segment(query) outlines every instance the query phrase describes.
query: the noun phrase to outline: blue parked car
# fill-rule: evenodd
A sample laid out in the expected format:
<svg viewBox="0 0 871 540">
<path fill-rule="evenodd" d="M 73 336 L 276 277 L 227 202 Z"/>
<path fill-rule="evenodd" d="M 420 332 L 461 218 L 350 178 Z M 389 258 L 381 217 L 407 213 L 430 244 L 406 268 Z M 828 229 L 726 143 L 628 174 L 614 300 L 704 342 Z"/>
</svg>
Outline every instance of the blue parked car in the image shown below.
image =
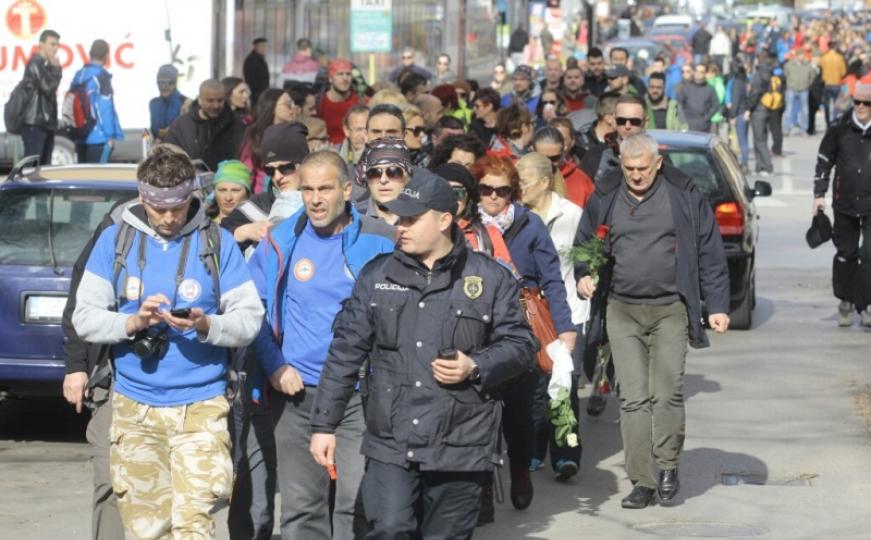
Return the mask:
<svg viewBox="0 0 871 540">
<path fill-rule="evenodd" d="M 116 203 L 136 197 L 136 165 L 75 165 L 39 168 L 30 158 L 24 158 L 0 184 L 0 400 L 7 396 L 61 396 L 64 373 L 62 314 L 66 302 L 72 266 L 104 216 Z"/>
</svg>

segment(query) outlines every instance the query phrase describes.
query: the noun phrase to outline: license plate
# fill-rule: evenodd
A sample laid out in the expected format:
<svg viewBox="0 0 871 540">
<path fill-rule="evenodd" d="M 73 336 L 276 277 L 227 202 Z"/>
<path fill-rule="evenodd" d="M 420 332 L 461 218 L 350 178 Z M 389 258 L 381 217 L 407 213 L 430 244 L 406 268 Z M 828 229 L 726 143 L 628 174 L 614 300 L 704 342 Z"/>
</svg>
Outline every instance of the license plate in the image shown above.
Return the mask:
<svg viewBox="0 0 871 540">
<path fill-rule="evenodd" d="M 34 323 L 53 323 L 58 324 L 62 321 L 62 316 L 67 300 L 67 296 L 30 296 L 26 298 L 25 313 L 25 322 Z"/>
</svg>

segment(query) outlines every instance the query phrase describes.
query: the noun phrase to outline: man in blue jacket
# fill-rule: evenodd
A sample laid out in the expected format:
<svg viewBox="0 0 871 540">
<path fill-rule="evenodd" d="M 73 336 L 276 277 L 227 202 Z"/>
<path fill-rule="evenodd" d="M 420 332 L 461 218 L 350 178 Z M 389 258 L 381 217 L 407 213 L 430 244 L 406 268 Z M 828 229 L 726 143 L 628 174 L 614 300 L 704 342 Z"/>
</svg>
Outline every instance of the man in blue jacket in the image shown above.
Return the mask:
<svg viewBox="0 0 871 540">
<path fill-rule="evenodd" d="M 620 388 L 621 425 L 627 474 L 635 488 L 622 501 L 623 508 L 642 509 L 652 503 L 657 494 L 662 504 L 671 503 L 679 490 L 678 463 L 685 436 L 685 413 L 683 387 L 687 341 L 696 348 L 710 345 L 701 324 L 703 298 L 706 303 L 710 327 L 722 334 L 729 326 L 729 274 L 723 245 L 710 204 L 688 176 L 672 165 L 664 165 L 655 139 L 644 133 L 628 136 L 620 145 L 621 170 L 614 170 L 600 180 L 585 209 L 574 245 L 581 245 L 591 239 L 601 225 L 609 226 L 605 239 L 608 258 L 613 262 L 610 278 L 598 284 L 607 296 L 607 331 Z M 598 289 L 585 263 L 576 263 L 575 273 L 581 297 L 591 298 Z M 654 461 L 660 471 L 658 482 L 654 475 Z"/>
<path fill-rule="evenodd" d="M 109 44 L 100 38 L 92 43 L 89 53 L 90 62 L 76 72 L 71 83 L 71 90 L 83 84 L 86 86 L 90 107 L 90 114 L 95 122 L 93 127 L 84 140 L 75 140 L 78 163 L 97 163 L 107 160 L 116 141 L 124 140 L 124 135 L 120 125 L 114 102 L 114 93 L 112 85 L 112 76 L 104 67 L 109 55 Z"/>
<path fill-rule="evenodd" d="M 278 460 L 278 481 L 282 496 L 281 531 L 283 539 L 352 539 L 358 490 L 364 470 L 363 458 L 359 454 L 364 428 L 362 403 L 359 394 L 355 394 L 336 430 L 338 438 L 336 495 L 332 520 L 329 511 L 330 479 L 326 470 L 315 463 L 310 454 L 312 404 L 317 396 L 319 380 L 332 336 L 333 320 L 352 290 L 356 279 L 365 264 L 379 254 L 392 251 L 395 243 L 392 228 L 382 222 L 359 214 L 350 204 L 351 188 L 346 164 L 338 154 L 328 149 L 307 155 L 300 167 L 300 186 L 305 208 L 272 228 L 248 263 L 268 315 L 253 346 L 274 391 L 271 395 Z"/>
<path fill-rule="evenodd" d="M 157 74 L 157 84 L 160 94 L 149 102 L 150 128 L 152 137 L 161 140 L 166 137 L 168 127 L 175 119 L 181 115 L 183 106 L 188 99 L 177 89 L 178 70 L 171 64 L 161 65 Z"/>
</svg>

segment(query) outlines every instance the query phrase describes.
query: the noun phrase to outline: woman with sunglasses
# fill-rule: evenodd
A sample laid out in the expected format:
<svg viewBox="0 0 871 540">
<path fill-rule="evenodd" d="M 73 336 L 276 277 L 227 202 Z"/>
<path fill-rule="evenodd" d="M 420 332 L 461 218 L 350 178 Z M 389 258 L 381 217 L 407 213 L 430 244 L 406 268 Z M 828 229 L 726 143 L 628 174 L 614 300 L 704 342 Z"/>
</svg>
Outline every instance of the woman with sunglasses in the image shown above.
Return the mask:
<svg viewBox="0 0 871 540">
<path fill-rule="evenodd" d="M 231 214 L 222 220 L 221 226 L 231 232 L 240 248 L 247 255 L 266 234 L 271 223 L 285 217 L 302 206 L 301 196 L 298 190 L 299 180 L 298 166 L 309 152 L 307 141 L 307 129 L 301 122 L 277 124 L 266 129 L 261 147 L 262 154 L 270 157 L 263 167 L 266 178 L 266 190 L 241 203 Z M 267 89 L 260 99 L 269 92 Z"/>
<path fill-rule="evenodd" d="M 567 113 L 567 109 L 565 100 L 560 93 L 554 90 L 545 90 L 542 93 L 536 109 L 536 121 L 535 125 L 536 131 L 546 126 L 550 120 L 559 117 L 564 117 Z"/>
<path fill-rule="evenodd" d="M 423 115 L 418 107 L 408 106 L 404 108 L 402 113 L 405 120 L 405 133 L 404 137 L 413 165 L 421 167 L 428 167 L 430 160 L 430 155 L 424 147 L 424 143 L 426 132 Z"/>
<path fill-rule="evenodd" d="M 389 138 L 380 138 L 369 142 L 358 164 L 354 180 L 358 185 L 367 187 L 370 197 L 357 205 L 359 213 L 381 220 L 390 225 L 396 225 L 398 217 L 387 209 L 385 204 L 396 199 L 411 177 L 413 168 L 407 146 L 402 140 Z"/>
<path fill-rule="evenodd" d="M 513 162 L 526 153 L 534 132 L 533 122 L 530 114 L 525 105 L 515 103 L 498 111 L 497 118 L 497 134 L 492 140 L 487 155 L 495 157 L 507 157 Z"/>
<path fill-rule="evenodd" d="M 541 290 L 548 302 L 554 325 L 560 339 L 571 352 L 574 348 L 576 336 L 555 246 L 542 219 L 517 202 L 521 195 L 520 180 L 517 170 L 510 159 L 504 157 L 484 156 L 473 167 L 473 174 L 478 180 L 478 187 L 481 199 L 478 209 L 483 224 L 495 226 L 502 232 L 514 265 L 521 278 L 521 287 Z M 537 367 L 512 382 L 503 392 L 505 407 L 503 418 L 503 429 L 508 448 L 511 476 L 511 500 L 516 509 L 526 509 L 532 501 L 533 491 L 529 470 L 533 457 L 534 432 L 533 427 L 533 401 L 538 380 Z"/>
<path fill-rule="evenodd" d="M 505 64 L 500 63 L 493 67 L 493 77 L 490 84 L 490 87 L 502 96 L 513 93 L 513 86 L 506 69 Z"/>
<path fill-rule="evenodd" d="M 589 302 L 581 299 L 577 293 L 577 284 L 574 274 L 574 265 L 568 252 L 572 248 L 575 235 L 581 219 L 582 209 L 556 192 L 553 188 L 557 174 L 550 158 L 538 152 L 531 152 L 520 159 L 516 165 L 520 180 L 521 198 L 523 205 L 543 221 L 559 256 L 559 264 L 566 302 L 571 310 L 571 321 L 580 338 L 582 326 L 589 316 Z M 549 448 L 551 467 L 558 480 L 567 480 L 578 472 L 581 455 L 581 447 L 558 446 L 554 437 L 554 432 L 545 412 L 548 408 L 550 399 L 546 391 L 551 377 L 539 372 L 534 413 L 534 425 L 535 433 L 533 458 L 529 470 L 542 468 Z M 578 410 L 576 387 L 570 389 L 573 410 Z M 582 347 L 576 346 L 573 356 L 576 365 L 580 366 L 580 359 L 576 353 Z M 577 378 L 573 377 L 573 385 Z"/>
</svg>

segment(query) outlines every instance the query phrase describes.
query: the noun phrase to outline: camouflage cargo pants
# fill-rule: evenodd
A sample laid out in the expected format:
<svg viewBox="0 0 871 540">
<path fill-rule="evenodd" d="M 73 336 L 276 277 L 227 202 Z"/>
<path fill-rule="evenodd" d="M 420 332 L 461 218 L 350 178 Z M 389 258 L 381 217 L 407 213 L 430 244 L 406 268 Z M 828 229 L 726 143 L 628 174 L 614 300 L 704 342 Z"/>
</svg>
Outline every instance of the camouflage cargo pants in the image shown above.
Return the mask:
<svg viewBox="0 0 871 540">
<path fill-rule="evenodd" d="M 232 466 L 227 421 L 229 404 L 223 396 L 183 406 L 169 407 L 151 407 L 115 393 L 113 403 L 113 414 L 110 432 L 110 461 L 112 482 L 122 519 L 128 533 L 139 539 L 212 539 L 215 535 L 213 513 L 227 504 L 232 488 Z"/>
</svg>

